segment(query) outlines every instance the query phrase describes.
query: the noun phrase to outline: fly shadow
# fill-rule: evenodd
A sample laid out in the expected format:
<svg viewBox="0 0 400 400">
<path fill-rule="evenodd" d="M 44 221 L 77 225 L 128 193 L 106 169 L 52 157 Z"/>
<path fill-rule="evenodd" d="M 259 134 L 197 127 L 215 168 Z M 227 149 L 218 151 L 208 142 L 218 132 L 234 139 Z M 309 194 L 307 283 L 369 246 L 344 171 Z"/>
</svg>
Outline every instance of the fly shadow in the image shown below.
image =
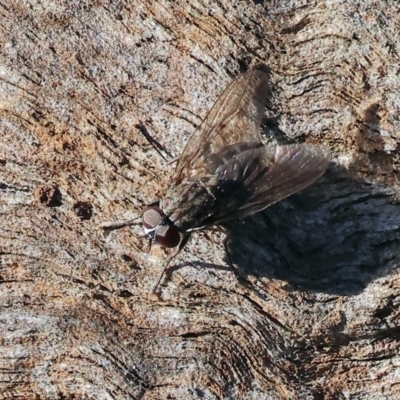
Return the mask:
<svg viewBox="0 0 400 400">
<path fill-rule="evenodd" d="M 244 277 L 251 275 L 273 279 L 283 280 L 294 286 L 306 290 L 338 295 L 354 295 L 361 292 L 369 282 L 378 277 L 389 273 L 395 266 L 400 253 L 400 204 L 393 200 L 394 189 L 371 185 L 348 176 L 346 171 L 339 166 L 335 172 L 328 171 L 316 184 L 270 207 L 262 212 L 247 218 L 232 231 L 228 247 L 231 261 L 237 269 L 236 273 Z"/>
<path fill-rule="evenodd" d="M 396 189 L 382 184 L 371 184 L 357 177 L 355 173 L 337 165 L 332 165 L 323 176 L 313 185 L 273 205 L 261 212 L 247 218 L 232 231 L 228 247 L 231 261 L 237 267 L 237 273 L 245 278 L 250 275 L 285 281 L 294 286 L 305 290 L 337 295 L 355 295 L 361 292 L 371 281 L 387 274 L 399 264 L 400 248 L 400 203 L 395 200 Z M 385 175 L 391 172 L 392 155 L 385 152 L 385 143 L 380 141 L 379 105 L 373 104 L 365 112 L 364 118 L 359 122 L 359 136 L 357 140 L 361 149 L 370 146 L 372 137 L 375 151 L 367 151 L 370 168 Z M 272 119 L 264 119 L 262 126 L 266 137 L 273 136 L 282 144 L 287 143 L 286 136 L 279 130 L 278 115 Z"/>
</svg>

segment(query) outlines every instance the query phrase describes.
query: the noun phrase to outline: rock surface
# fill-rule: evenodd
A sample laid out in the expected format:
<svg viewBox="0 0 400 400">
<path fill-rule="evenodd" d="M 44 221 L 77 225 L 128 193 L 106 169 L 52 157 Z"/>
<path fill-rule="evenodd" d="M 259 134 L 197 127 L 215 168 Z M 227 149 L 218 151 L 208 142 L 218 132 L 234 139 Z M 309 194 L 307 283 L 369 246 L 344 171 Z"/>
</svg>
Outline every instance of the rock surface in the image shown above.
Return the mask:
<svg viewBox="0 0 400 400">
<path fill-rule="evenodd" d="M 43 399 L 363 399 L 394 399 L 400 397 L 399 253 L 400 235 L 399 177 L 400 101 L 400 7 L 396 1 L 264 1 L 124 1 L 0 0 L 0 253 L 0 391 L 10 398 Z M 333 161 L 327 173 L 312 187 L 240 223 L 233 232 L 229 247 L 239 282 L 225 260 L 221 232 L 195 233 L 182 253 L 173 261 L 157 297 L 150 294 L 169 252 L 155 245 L 149 250 L 140 225 L 106 232 L 100 226 L 140 216 L 144 206 L 162 197 L 174 167 L 167 162 L 179 155 L 191 134 L 231 78 L 260 62 L 271 67 L 274 90 L 262 129 L 264 141 L 321 143 L 332 149 Z"/>
</svg>

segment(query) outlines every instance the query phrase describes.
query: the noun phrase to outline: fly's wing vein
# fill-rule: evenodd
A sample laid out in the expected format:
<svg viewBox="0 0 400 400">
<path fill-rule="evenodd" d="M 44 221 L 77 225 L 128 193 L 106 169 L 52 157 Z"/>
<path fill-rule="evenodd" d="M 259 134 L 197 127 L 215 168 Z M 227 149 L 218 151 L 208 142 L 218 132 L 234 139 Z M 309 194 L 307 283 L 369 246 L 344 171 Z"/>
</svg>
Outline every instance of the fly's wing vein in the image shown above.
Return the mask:
<svg viewBox="0 0 400 400">
<path fill-rule="evenodd" d="M 221 95 L 186 145 L 178 164 L 173 181 L 163 201 L 163 209 L 172 221 L 183 229 L 189 231 L 246 217 L 259 211 L 310 185 L 322 175 L 330 163 L 330 155 L 327 150 L 318 146 L 297 144 L 282 146 L 264 146 L 261 142 L 258 130 L 261 123 L 269 90 L 269 77 L 264 71 L 253 70 L 236 78 Z"/>
<path fill-rule="evenodd" d="M 217 208 L 213 218 L 213 224 L 218 224 L 246 217 L 260 211 L 273 204 L 305 188 L 313 183 L 324 173 L 330 162 L 330 154 L 328 150 L 320 146 L 303 144 L 290 145 L 271 147 L 264 147 L 249 151 L 245 154 L 239 154 L 225 166 L 218 171 L 222 182 L 233 180 L 241 185 L 229 185 L 229 187 L 237 188 L 230 193 L 223 193 L 227 200 L 222 207 Z M 235 163 L 240 163 L 234 169 L 230 164 Z M 259 158 L 258 162 L 254 162 L 255 157 Z M 236 171 L 244 171 L 238 174 Z M 230 175 L 229 171 L 234 171 Z"/>
<path fill-rule="evenodd" d="M 179 160 L 175 174 L 175 181 L 179 181 L 188 169 L 194 169 L 203 163 L 208 154 L 216 153 L 228 145 L 240 142 L 260 142 L 259 129 L 264 112 L 264 108 L 269 91 L 269 75 L 261 70 L 252 70 L 237 77 L 223 92 L 200 125 L 192 135 Z"/>
</svg>

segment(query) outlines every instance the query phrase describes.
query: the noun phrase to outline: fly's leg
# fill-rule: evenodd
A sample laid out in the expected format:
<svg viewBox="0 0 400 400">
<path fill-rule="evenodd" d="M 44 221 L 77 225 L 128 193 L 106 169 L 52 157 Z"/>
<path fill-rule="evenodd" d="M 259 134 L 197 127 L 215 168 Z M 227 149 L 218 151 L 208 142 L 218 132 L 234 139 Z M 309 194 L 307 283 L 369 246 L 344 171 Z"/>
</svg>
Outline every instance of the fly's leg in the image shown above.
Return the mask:
<svg viewBox="0 0 400 400">
<path fill-rule="evenodd" d="M 214 196 L 206 185 L 204 185 L 204 183 L 199 179 L 197 179 L 197 181 L 203 188 L 213 200 L 216 200 L 215 196 Z"/>
<path fill-rule="evenodd" d="M 107 232 L 117 229 L 119 229 L 127 226 L 138 225 L 141 223 L 137 221 L 141 218 L 139 217 L 137 217 L 134 219 L 122 222 L 109 225 L 105 225 L 101 226 L 102 229 Z"/>
<path fill-rule="evenodd" d="M 176 157 L 167 162 L 167 165 L 170 165 L 176 162 L 178 162 L 180 157 L 178 157 L 180 156 Z"/>
<path fill-rule="evenodd" d="M 190 237 L 190 233 L 187 233 L 182 239 L 180 243 L 177 251 L 170 257 L 169 257 L 164 265 L 164 267 L 159 279 L 152 292 L 155 294 L 161 281 L 163 277 L 168 266 L 172 260 L 173 259 L 177 256 L 187 243 Z"/>
<path fill-rule="evenodd" d="M 228 243 L 231 238 L 233 230 L 234 230 L 237 225 L 237 223 L 233 224 L 235 225 L 228 231 L 225 231 L 226 235 L 223 241 L 223 243 L 225 250 L 227 260 L 230 268 L 234 274 L 239 283 L 243 284 L 246 286 L 248 284 L 247 280 L 240 276 L 233 265 L 228 248 Z"/>
</svg>

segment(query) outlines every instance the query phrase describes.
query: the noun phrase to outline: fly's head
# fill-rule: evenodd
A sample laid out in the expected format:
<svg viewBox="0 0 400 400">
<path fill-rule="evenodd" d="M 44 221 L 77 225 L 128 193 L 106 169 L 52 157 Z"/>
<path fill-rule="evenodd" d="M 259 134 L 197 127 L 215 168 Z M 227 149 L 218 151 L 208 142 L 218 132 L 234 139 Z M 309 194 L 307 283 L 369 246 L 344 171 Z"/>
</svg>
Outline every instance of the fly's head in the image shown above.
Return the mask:
<svg viewBox="0 0 400 400">
<path fill-rule="evenodd" d="M 157 243 L 164 247 L 170 248 L 177 247 L 181 240 L 181 236 L 177 227 L 172 223 L 161 209 L 160 207 L 152 206 L 145 210 L 142 215 L 142 220 L 144 231 L 146 235 Z"/>
</svg>

